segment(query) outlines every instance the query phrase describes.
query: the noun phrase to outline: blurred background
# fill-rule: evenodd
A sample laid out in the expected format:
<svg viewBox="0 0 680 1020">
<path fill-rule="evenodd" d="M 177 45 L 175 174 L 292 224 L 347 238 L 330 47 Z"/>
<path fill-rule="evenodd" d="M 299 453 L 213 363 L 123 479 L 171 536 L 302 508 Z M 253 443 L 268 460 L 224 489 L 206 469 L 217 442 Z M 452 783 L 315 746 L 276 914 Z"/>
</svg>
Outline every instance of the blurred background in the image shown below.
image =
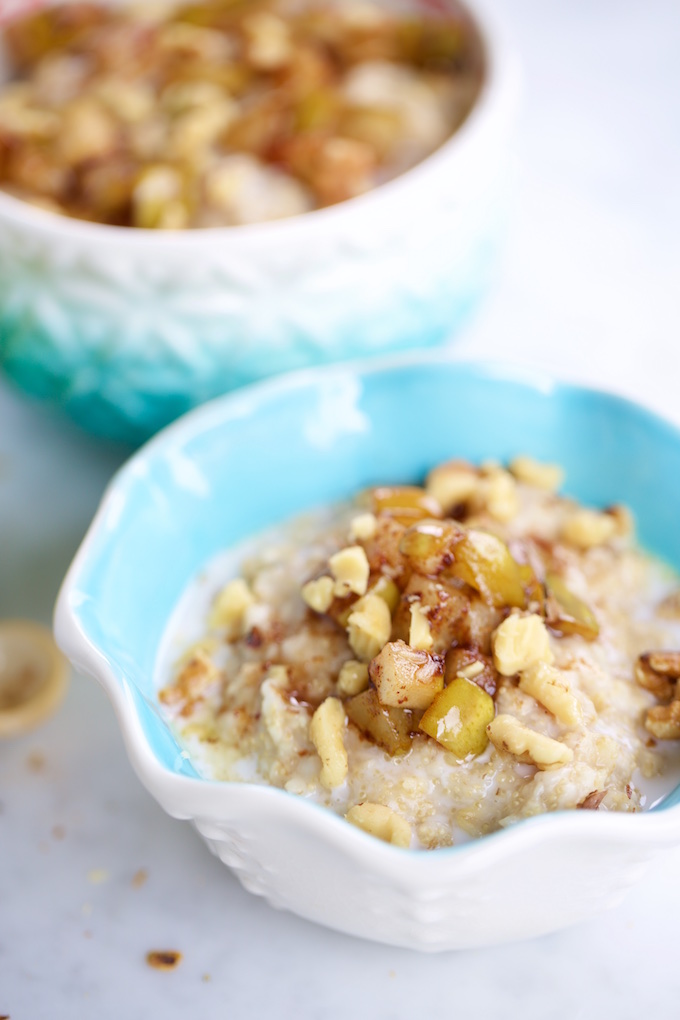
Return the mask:
<svg viewBox="0 0 680 1020">
<path fill-rule="evenodd" d="M 399 1017 L 450 1003 L 453 982 L 456 1008 L 491 1017 L 521 998 L 523 1017 L 595 1017 L 605 1010 L 632 1018 L 642 1002 L 659 1017 L 669 1017 L 680 985 L 672 955 L 670 923 L 680 907 L 677 882 L 678 854 L 668 856 L 612 915 L 529 945 L 431 959 L 352 940 L 279 914 L 242 891 L 186 828 L 168 819 L 139 786 L 127 762 L 113 714 L 96 685 L 75 677 L 64 709 L 40 731 L 0 746 L 0 1009 L 16 1020 L 29 1017 L 148 1016 L 242 1016 Z M 675 0 L 597 0 L 576 4 L 560 0 L 488 0 L 522 62 L 523 94 L 513 146 L 516 174 L 506 238 L 488 294 L 456 338 L 454 350 L 459 358 L 503 362 L 613 389 L 641 401 L 680 424 L 678 323 L 680 318 L 680 8 Z M 59 583 L 91 519 L 105 485 L 131 448 L 87 435 L 58 412 L 21 394 L 0 377 L 0 617 L 26 617 L 49 622 Z M 143 962 L 148 948 L 180 948 L 186 961 L 174 975 L 154 974 Z"/>
</svg>

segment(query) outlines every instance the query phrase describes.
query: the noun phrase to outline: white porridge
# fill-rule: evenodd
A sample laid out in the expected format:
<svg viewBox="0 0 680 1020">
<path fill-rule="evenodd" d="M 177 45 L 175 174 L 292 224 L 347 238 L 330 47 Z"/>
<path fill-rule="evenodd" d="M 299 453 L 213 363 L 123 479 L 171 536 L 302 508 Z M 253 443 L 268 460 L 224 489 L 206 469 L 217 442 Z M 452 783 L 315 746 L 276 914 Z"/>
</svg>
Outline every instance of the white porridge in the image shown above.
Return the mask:
<svg viewBox="0 0 680 1020">
<path fill-rule="evenodd" d="M 680 687 L 680 580 L 634 544 L 632 517 L 622 506 L 593 511 L 555 493 L 562 481 L 560 469 L 520 456 L 507 468 L 453 461 L 433 469 L 424 487 L 396 486 L 363 492 L 356 503 L 302 518 L 214 561 L 187 591 L 170 620 L 160 662 L 162 710 L 200 773 L 214 779 L 269 784 L 325 805 L 367 831 L 403 847 L 436 848 L 488 833 L 528 816 L 561 809 L 640 811 L 676 783 L 680 756 Z"/>
</svg>

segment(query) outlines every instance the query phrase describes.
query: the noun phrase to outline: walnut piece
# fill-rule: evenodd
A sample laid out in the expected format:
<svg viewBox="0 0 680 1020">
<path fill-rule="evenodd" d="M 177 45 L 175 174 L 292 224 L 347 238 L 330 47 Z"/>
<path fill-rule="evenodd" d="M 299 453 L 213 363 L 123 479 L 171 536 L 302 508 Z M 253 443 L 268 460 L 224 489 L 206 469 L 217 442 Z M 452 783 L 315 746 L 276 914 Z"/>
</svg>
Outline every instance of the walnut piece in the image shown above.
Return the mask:
<svg viewBox="0 0 680 1020">
<path fill-rule="evenodd" d="M 328 576 L 323 576 L 308 582 L 301 589 L 302 598 L 308 606 L 316 612 L 321 613 L 326 613 L 333 601 L 334 595 L 334 582 L 332 578 Z"/>
<path fill-rule="evenodd" d="M 524 483 L 549 492 L 556 492 L 564 482 L 564 471 L 562 467 L 556 464 L 540 462 L 527 455 L 521 455 L 514 458 L 508 467 L 517 480 Z"/>
<path fill-rule="evenodd" d="M 373 593 L 369 593 L 356 602 L 352 612 L 349 617 L 347 626 L 349 643 L 357 658 L 368 663 L 376 656 L 389 639 L 391 631 L 391 615 L 389 607 L 383 598 Z"/>
<path fill-rule="evenodd" d="M 562 538 L 569 543 L 581 549 L 586 550 L 606 543 L 616 535 L 618 530 L 618 522 L 614 516 L 586 508 L 580 508 L 572 513 L 566 520 L 562 529 Z"/>
<path fill-rule="evenodd" d="M 648 710 L 645 721 L 645 727 L 656 739 L 671 740 L 680 739 L 680 651 L 651 651 L 639 656 L 635 666 L 635 678 L 638 684 L 652 693 L 658 700 L 671 702 Z"/>
<path fill-rule="evenodd" d="M 580 703 L 571 691 L 566 681 L 560 671 L 544 662 L 538 662 L 530 666 L 521 673 L 519 684 L 520 689 L 532 697 L 556 717 L 559 721 L 568 726 L 579 726 L 583 721 L 583 715 Z"/>
<path fill-rule="evenodd" d="M 556 768 L 573 761 L 573 751 L 564 744 L 525 726 L 510 714 L 500 714 L 486 727 L 489 738 L 498 750 L 509 752 L 523 762 L 536 765 L 541 770 Z"/>
<path fill-rule="evenodd" d="M 356 545 L 342 549 L 330 557 L 329 564 L 331 572 L 336 582 L 333 593 L 338 597 L 343 597 L 351 593 L 363 596 L 367 590 L 370 569 L 368 559 L 362 546 Z"/>
<path fill-rule="evenodd" d="M 340 699 L 329 697 L 315 710 L 310 723 L 310 738 L 318 753 L 322 763 L 320 778 L 321 784 L 328 789 L 336 788 L 345 781 L 348 771 L 348 759 L 343 738 L 346 721 L 345 710 Z"/>
<path fill-rule="evenodd" d="M 384 805 L 366 802 L 352 806 L 345 816 L 347 821 L 366 832 L 388 843 L 404 848 L 409 848 L 411 840 L 411 829 L 409 824 L 401 815 Z"/>
<path fill-rule="evenodd" d="M 346 696 L 353 696 L 362 692 L 369 686 L 369 678 L 368 665 L 357 660 L 347 660 L 343 665 L 338 676 L 337 684 L 339 692 Z"/>
<path fill-rule="evenodd" d="M 428 618 L 421 604 L 416 602 L 410 606 L 410 618 L 409 639 L 408 644 L 414 649 L 426 651 L 430 651 L 433 646 L 433 638 L 431 629 Z"/>
<path fill-rule="evenodd" d="M 540 661 L 551 664 L 554 658 L 550 644 L 549 634 L 541 617 L 536 614 L 531 614 L 524 616 L 513 614 L 505 619 L 492 635 L 492 643 L 494 664 L 499 673 L 505 676 L 511 676 Z"/>
</svg>

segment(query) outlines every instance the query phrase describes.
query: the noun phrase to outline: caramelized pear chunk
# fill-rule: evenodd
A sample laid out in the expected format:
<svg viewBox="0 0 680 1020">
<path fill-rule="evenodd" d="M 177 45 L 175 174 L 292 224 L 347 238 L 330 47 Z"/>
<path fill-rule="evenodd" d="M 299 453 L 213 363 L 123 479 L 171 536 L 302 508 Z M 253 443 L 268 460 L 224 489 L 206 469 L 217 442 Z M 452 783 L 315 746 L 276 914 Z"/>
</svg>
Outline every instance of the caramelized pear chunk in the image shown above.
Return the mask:
<svg viewBox="0 0 680 1020">
<path fill-rule="evenodd" d="M 490 696 L 494 696 L 498 686 L 499 676 L 493 665 L 491 657 L 484 654 L 475 646 L 453 648 L 446 654 L 444 679 L 447 686 L 458 676 L 462 675 L 471 680 L 486 691 Z"/>
<path fill-rule="evenodd" d="M 376 688 L 380 703 L 385 706 L 415 709 L 425 709 L 431 704 L 434 698 L 443 688 L 444 658 L 420 649 L 413 648 L 401 641 L 387 643 L 369 665 L 369 675 Z"/>
<path fill-rule="evenodd" d="M 529 563 L 519 564 L 519 572 L 527 602 L 527 607 L 541 615 L 545 615 L 546 609 L 546 593 L 533 568 Z"/>
<path fill-rule="evenodd" d="M 418 603 L 427 616 L 433 642 L 432 651 L 444 655 L 453 644 L 468 643 L 468 620 L 469 600 L 466 594 L 452 584 L 415 573 L 410 576 L 393 618 L 392 640 L 400 639 L 409 642 L 412 619 L 412 606 Z"/>
<path fill-rule="evenodd" d="M 370 740 L 381 747 L 392 756 L 405 754 L 410 750 L 414 723 L 412 712 L 407 709 L 390 707 L 381 705 L 376 690 L 370 688 L 345 701 L 345 708 L 348 719 Z"/>
<path fill-rule="evenodd" d="M 589 641 L 594 641 L 599 636 L 599 625 L 595 616 L 590 608 L 568 588 L 560 576 L 554 573 L 547 573 L 546 578 L 546 588 L 548 595 L 546 606 L 546 621 L 552 629 L 563 635 L 578 635 Z"/>
<path fill-rule="evenodd" d="M 493 698 L 472 680 L 459 675 L 439 694 L 422 717 L 419 728 L 451 752 L 459 759 L 482 753 L 488 744 L 487 725 L 494 719 L 495 709 Z"/>
<path fill-rule="evenodd" d="M 421 487 L 413 486 L 385 486 L 373 489 L 370 493 L 370 502 L 373 513 L 390 517 L 407 527 L 424 518 L 441 518 L 442 510 L 438 502 Z"/>
<path fill-rule="evenodd" d="M 506 544 L 494 534 L 476 530 L 469 530 L 455 548 L 455 563 L 451 570 L 454 574 L 481 594 L 487 603 L 497 607 L 508 606 L 523 609 L 527 604 L 519 566 L 513 558 Z"/>
<path fill-rule="evenodd" d="M 465 533 L 461 527 L 451 520 L 424 519 L 412 526 L 404 533 L 399 546 L 400 551 L 406 558 L 412 568 L 421 574 L 435 576 L 441 573 L 453 564 L 456 546 L 465 539 Z"/>
</svg>

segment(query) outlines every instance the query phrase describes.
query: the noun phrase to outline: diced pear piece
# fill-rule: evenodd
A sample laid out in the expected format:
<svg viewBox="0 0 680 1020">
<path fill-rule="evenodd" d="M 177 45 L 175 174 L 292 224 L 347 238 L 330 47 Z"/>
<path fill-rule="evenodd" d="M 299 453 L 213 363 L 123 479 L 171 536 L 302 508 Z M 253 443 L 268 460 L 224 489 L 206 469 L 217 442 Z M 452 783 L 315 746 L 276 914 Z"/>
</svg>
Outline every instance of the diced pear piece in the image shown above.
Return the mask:
<svg viewBox="0 0 680 1020">
<path fill-rule="evenodd" d="M 497 607 L 506 606 L 525 608 L 526 600 L 519 566 L 513 558 L 506 544 L 496 536 L 486 532 L 475 530 L 469 530 L 462 541 L 455 548 L 455 563 L 452 569 L 453 573 L 480 593 L 486 602 Z"/>
<path fill-rule="evenodd" d="M 472 680 L 459 675 L 438 695 L 422 717 L 419 728 L 460 759 L 466 758 L 470 754 L 477 755 L 484 751 L 488 743 L 487 726 L 494 717 L 495 709 L 493 698 Z"/>
<path fill-rule="evenodd" d="M 387 643 L 369 665 L 369 675 L 376 688 L 380 704 L 387 706 L 422 710 L 428 707 L 436 696 L 443 688 L 444 661 L 442 657 L 411 647 L 402 641 Z"/>
<path fill-rule="evenodd" d="M 465 539 L 465 531 L 453 521 L 442 521 L 434 519 L 424 519 L 409 528 L 402 537 L 399 548 L 413 569 L 423 575 L 435 576 L 453 564 L 456 546 Z"/>
<path fill-rule="evenodd" d="M 387 707 L 380 704 L 376 690 L 370 688 L 344 702 L 348 718 L 362 733 L 392 756 L 404 754 L 410 750 L 412 739 L 413 717 L 409 710 Z"/>
<path fill-rule="evenodd" d="M 423 488 L 415 486 L 392 486 L 390 487 L 379 487 L 372 490 L 370 494 L 371 509 L 377 515 L 387 515 L 407 527 L 419 520 L 425 518 L 438 518 L 442 516 L 441 506 Z"/>
<path fill-rule="evenodd" d="M 554 573 L 547 573 L 546 578 L 546 586 L 549 596 L 547 622 L 551 628 L 564 635 L 578 635 L 589 641 L 593 641 L 599 636 L 599 624 L 591 609 L 567 587 L 561 577 Z"/>
</svg>

